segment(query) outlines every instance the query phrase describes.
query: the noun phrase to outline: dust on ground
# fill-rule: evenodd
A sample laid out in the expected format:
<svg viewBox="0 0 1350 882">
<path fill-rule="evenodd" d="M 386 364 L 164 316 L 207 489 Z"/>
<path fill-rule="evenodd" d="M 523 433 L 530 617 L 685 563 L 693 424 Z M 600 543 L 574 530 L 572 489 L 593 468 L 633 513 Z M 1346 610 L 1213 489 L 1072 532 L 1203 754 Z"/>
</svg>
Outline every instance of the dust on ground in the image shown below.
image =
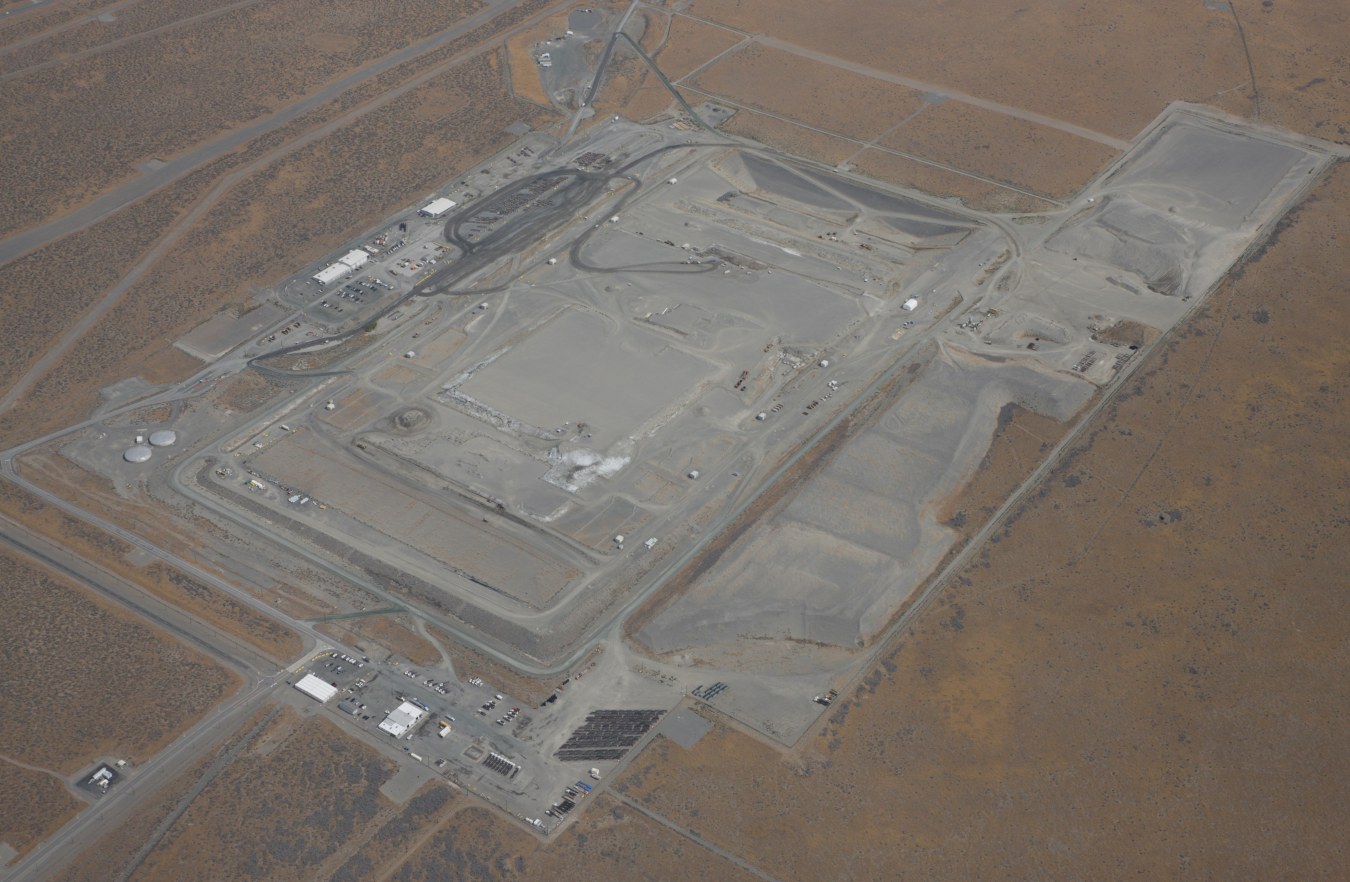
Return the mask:
<svg viewBox="0 0 1350 882">
<path fill-rule="evenodd" d="M 544 678 L 523 675 L 469 647 L 439 629 L 428 627 L 444 649 L 455 671 L 457 679 L 464 681 L 474 677 L 481 678 L 495 689 L 536 707 L 553 694 L 558 685 L 568 678 L 570 674 Z M 593 652 L 575 666 L 574 670 L 585 668 L 599 651 Z"/>
<path fill-rule="evenodd" d="M 738 136 L 802 157 L 831 165 L 838 165 L 846 160 L 858 150 L 858 144 L 848 140 L 821 132 L 790 122 L 752 111 L 742 109 L 720 126 L 720 130 Z"/>
<path fill-rule="evenodd" d="M 916 155 L 1057 199 L 1067 199 L 1089 182 L 1120 152 L 1111 147 L 1051 128 L 952 100 L 935 106 L 931 105 L 878 142 L 880 146 Z"/>
<path fill-rule="evenodd" d="M 726 56 L 693 78 L 689 86 L 767 113 L 783 116 L 831 132 L 865 140 L 874 139 L 923 108 L 922 94 L 909 89 L 758 44 L 752 44 Z"/>
<path fill-rule="evenodd" d="M 992 542 L 903 634 L 874 671 L 833 706 L 826 725 L 795 762 L 720 724 L 691 751 L 649 749 L 634 761 L 616 788 L 679 824 L 688 825 L 782 879 L 878 878 L 894 873 L 898 856 L 915 876 L 1163 877 L 1275 873 L 1310 878 L 1337 875 L 1343 787 L 1350 771 L 1335 738 L 1350 700 L 1337 651 L 1345 627 L 1340 583 L 1350 545 L 1343 509 L 1345 409 L 1333 404 L 1350 391 L 1350 354 L 1335 341 L 1350 305 L 1330 293 L 1350 283 L 1350 255 L 1332 245 L 1349 234 L 1350 177 L 1343 165 L 1217 293 L 1158 350 Z M 1308 275 L 1328 281 L 1317 293 L 1292 289 L 1288 279 Z"/>
<path fill-rule="evenodd" d="M 1023 213 L 1053 211 L 1057 207 L 1052 203 L 1003 187 L 965 175 L 872 148 L 867 148 L 853 160 L 856 171 L 885 182 L 931 194 L 943 198 L 959 199 L 970 207 L 979 210 L 1003 213 Z"/>
<path fill-rule="evenodd" d="M 355 646 L 361 639 L 368 639 L 419 666 L 432 666 L 440 663 L 441 655 L 433 644 L 415 632 L 413 618 L 407 615 L 374 615 L 323 623 L 315 626 L 320 630 L 349 646 Z"/>
<path fill-rule="evenodd" d="M 672 81 L 678 80 L 733 46 L 740 40 L 733 32 L 688 17 L 667 15 L 649 10 L 650 24 L 646 31 L 656 45 L 650 48 L 644 47 L 664 74 Z M 656 74 L 644 66 L 644 70 L 633 77 L 631 90 L 620 96 L 610 95 L 609 101 L 622 116 L 634 120 L 645 120 L 658 115 L 672 106 L 676 101 Z"/>
<path fill-rule="evenodd" d="M 141 761 L 160 751 L 210 709 L 240 687 L 239 676 L 105 600 L 43 570 L 7 550 L 0 550 L 0 564 L 9 603 L 0 630 L 0 714 L 7 722 L 0 730 L 0 755 L 69 775 L 103 754 Z"/>
</svg>

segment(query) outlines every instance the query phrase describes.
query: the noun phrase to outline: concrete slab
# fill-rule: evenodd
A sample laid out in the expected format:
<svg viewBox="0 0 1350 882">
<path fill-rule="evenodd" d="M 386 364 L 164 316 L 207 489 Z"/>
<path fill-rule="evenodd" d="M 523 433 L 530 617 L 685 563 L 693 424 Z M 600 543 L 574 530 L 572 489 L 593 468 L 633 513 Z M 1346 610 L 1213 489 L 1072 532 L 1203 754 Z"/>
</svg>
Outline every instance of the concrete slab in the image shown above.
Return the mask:
<svg viewBox="0 0 1350 882">
<path fill-rule="evenodd" d="M 175 343 L 176 347 L 204 361 L 214 361 L 248 340 L 253 336 L 279 323 L 288 313 L 277 307 L 265 303 L 239 317 L 226 312 L 216 316 L 194 329 Z"/>
<path fill-rule="evenodd" d="M 591 313 L 569 308 L 548 324 L 457 387 L 462 393 L 527 424 L 551 432 L 569 423 L 574 426 L 584 423 L 588 434 L 586 447 L 604 452 L 713 373 L 711 364 L 678 348 L 653 333 L 631 326 L 624 327 Z"/>
<path fill-rule="evenodd" d="M 713 726 L 710 721 L 686 708 L 678 708 L 666 717 L 658 731 L 686 750 L 692 749 Z"/>
<path fill-rule="evenodd" d="M 402 804 L 406 802 L 428 781 L 439 777 L 434 770 L 409 756 L 404 756 L 398 772 L 380 787 L 380 792 L 395 803 Z"/>
</svg>

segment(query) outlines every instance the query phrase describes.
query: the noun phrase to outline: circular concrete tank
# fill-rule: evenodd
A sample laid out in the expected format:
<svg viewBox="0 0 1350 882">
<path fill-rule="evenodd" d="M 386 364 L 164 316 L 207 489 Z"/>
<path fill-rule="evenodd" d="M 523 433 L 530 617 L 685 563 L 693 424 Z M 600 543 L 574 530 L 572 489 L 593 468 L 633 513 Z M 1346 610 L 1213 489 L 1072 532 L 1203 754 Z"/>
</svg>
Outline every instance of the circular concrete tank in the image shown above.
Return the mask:
<svg viewBox="0 0 1350 882">
<path fill-rule="evenodd" d="M 152 433 L 149 437 L 150 444 L 155 447 L 162 447 L 169 446 L 175 443 L 177 439 L 176 433 L 171 430 L 160 430 Z"/>
<path fill-rule="evenodd" d="M 142 463 L 147 461 L 152 457 L 152 452 L 150 448 L 142 445 L 138 445 L 127 450 L 123 455 L 125 460 L 132 463 Z"/>
</svg>

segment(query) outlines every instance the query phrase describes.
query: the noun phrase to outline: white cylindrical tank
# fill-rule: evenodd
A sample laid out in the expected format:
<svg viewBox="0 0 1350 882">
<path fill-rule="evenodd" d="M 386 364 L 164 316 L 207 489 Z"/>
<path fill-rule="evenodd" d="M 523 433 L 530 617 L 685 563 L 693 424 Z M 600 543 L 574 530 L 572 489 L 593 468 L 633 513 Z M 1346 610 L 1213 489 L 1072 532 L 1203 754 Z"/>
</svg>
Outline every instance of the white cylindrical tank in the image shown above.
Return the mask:
<svg viewBox="0 0 1350 882">
<path fill-rule="evenodd" d="M 126 450 L 123 456 L 126 461 L 132 463 L 142 463 L 148 461 L 152 455 L 152 451 L 149 447 L 141 445 L 137 445 Z"/>
<path fill-rule="evenodd" d="M 149 441 L 152 446 L 157 447 L 164 447 L 169 446 L 175 443 L 177 439 L 176 433 L 171 430 L 159 430 L 149 435 Z"/>
</svg>

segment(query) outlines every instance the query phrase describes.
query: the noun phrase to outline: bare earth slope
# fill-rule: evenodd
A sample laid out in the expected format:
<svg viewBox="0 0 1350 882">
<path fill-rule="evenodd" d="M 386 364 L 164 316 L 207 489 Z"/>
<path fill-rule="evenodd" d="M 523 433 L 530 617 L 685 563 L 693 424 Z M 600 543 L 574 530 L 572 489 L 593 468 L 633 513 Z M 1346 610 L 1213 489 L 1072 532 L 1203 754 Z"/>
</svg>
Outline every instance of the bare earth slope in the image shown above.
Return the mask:
<svg viewBox="0 0 1350 882">
<path fill-rule="evenodd" d="M 1350 307 L 1336 292 L 1350 283 L 1350 258 L 1333 244 L 1349 235 L 1350 175 L 1342 165 L 1280 231 L 1276 242 L 1225 285 L 1137 375 L 1137 381 L 1098 418 L 1079 447 L 853 693 L 842 698 L 799 768 L 731 728 L 718 727 L 691 751 L 650 749 L 635 761 L 617 789 L 785 879 L 928 878 L 1335 877 L 1346 855 L 1336 830 L 1347 821 L 1342 788 L 1350 773 L 1338 742 L 1350 701 L 1344 669 L 1346 534 L 1343 443 L 1350 421 L 1339 401 L 1349 393 L 1350 355 L 1334 338 Z M 1077 523 L 1072 540 L 1046 523 Z"/>
</svg>

